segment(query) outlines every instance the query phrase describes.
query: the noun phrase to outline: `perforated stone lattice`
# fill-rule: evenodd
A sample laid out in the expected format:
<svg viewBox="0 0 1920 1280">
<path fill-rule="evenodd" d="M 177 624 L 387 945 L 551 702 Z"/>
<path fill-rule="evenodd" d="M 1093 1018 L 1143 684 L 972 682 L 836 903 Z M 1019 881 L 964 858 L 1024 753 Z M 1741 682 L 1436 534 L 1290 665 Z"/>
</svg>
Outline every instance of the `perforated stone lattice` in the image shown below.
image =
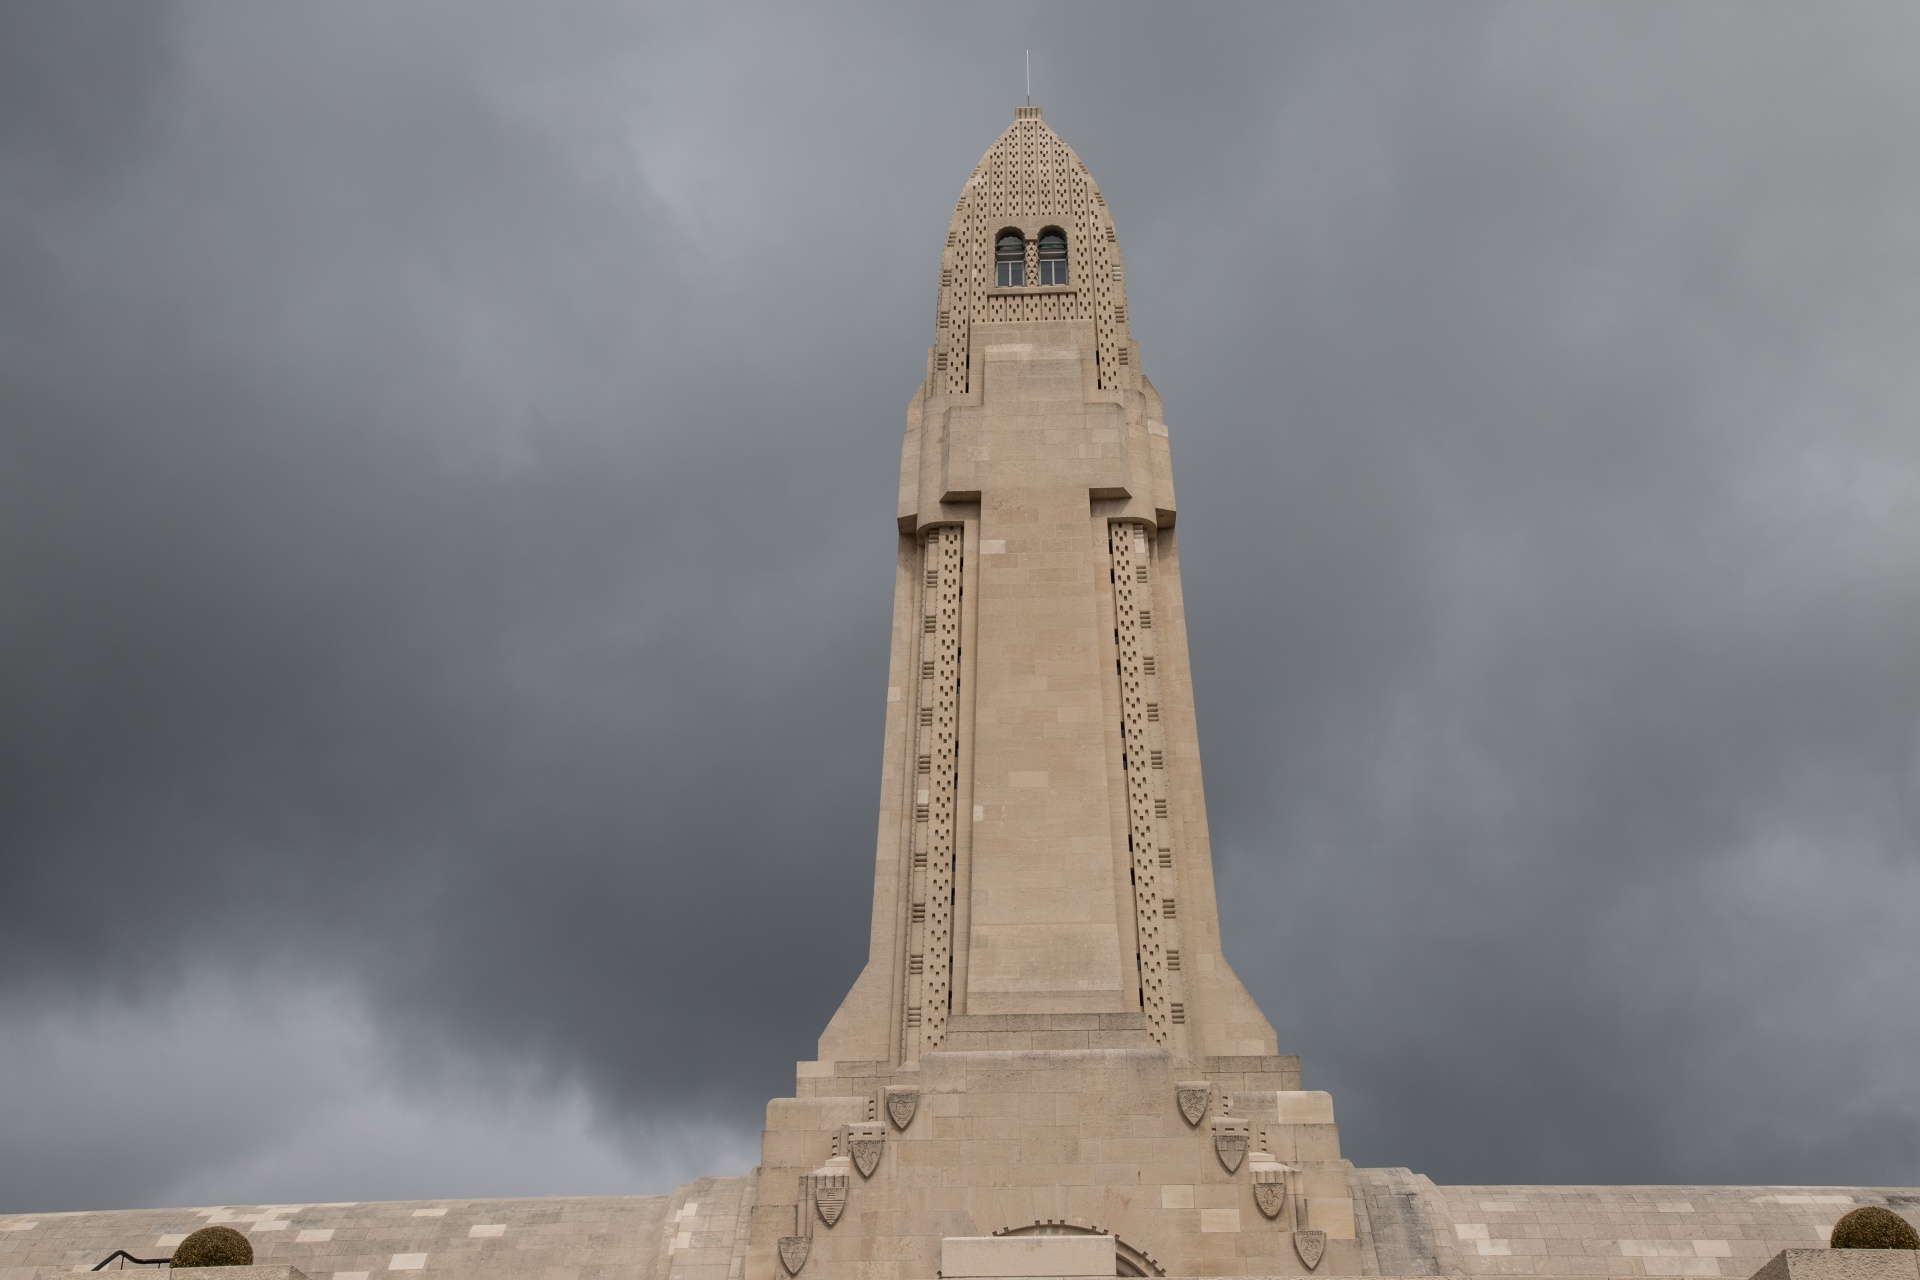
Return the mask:
<svg viewBox="0 0 1920 1280">
<path fill-rule="evenodd" d="M 958 703 L 960 664 L 960 626 L 964 568 L 962 527 L 952 525 L 929 528 L 923 541 L 922 654 L 920 670 L 911 869 L 906 1013 L 902 1032 L 905 1059 L 916 1060 L 920 1052 L 938 1048 L 944 1039 L 951 999 L 955 843 L 958 771 Z"/>
<path fill-rule="evenodd" d="M 1131 344 L 1127 334 L 1124 275 L 1113 221 L 1083 162 L 1041 120 L 1038 108 L 1019 108 L 1014 124 L 989 148 L 957 200 L 943 256 L 937 305 L 933 387 L 936 393 L 963 394 L 969 390 L 970 324 L 977 321 L 1092 320 L 1096 331 L 1099 387 L 1109 390 L 1132 384 Z M 1068 241 L 1068 285 L 1063 288 L 993 288 L 993 247 L 998 233 L 1009 225 L 1020 227 L 1027 238 L 1027 281 L 1037 281 L 1037 235 L 1046 225 L 1061 228 Z"/>
<path fill-rule="evenodd" d="M 1171 829 L 1158 715 L 1159 697 L 1149 649 L 1153 634 L 1144 621 L 1150 617 L 1150 549 L 1144 522 L 1120 519 L 1109 523 L 1124 756 L 1128 798 L 1129 837 L 1135 896 L 1141 1002 L 1153 1040 L 1165 1044 L 1172 1026 L 1184 1024 L 1184 1005 L 1178 1001 L 1168 959 L 1174 913 Z"/>
</svg>

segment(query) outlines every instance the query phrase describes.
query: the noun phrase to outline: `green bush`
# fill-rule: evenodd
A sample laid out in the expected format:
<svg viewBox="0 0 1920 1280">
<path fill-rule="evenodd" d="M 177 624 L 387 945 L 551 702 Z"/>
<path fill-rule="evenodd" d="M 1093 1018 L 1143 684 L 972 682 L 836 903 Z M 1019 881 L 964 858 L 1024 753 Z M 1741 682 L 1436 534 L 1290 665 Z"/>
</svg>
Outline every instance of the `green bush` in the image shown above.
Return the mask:
<svg viewBox="0 0 1920 1280">
<path fill-rule="evenodd" d="M 1830 1247 L 1838 1249 L 1920 1249 L 1920 1233 L 1903 1217 L 1881 1206 L 1865 1206 L 1847 1213 L 1835 1223 L 1830 1236 Z"/>
<path fill-rule="evenodd" d="M 246 1236 L 231 1227 L 215 1225 L 200 1229 L 187 1236 L 176 1248 L 172 1258 L 172 1267 L 177 1268 L 233 1266 L 250 1266 L 254 1259 L 253 1249 Z"/>
</svg>

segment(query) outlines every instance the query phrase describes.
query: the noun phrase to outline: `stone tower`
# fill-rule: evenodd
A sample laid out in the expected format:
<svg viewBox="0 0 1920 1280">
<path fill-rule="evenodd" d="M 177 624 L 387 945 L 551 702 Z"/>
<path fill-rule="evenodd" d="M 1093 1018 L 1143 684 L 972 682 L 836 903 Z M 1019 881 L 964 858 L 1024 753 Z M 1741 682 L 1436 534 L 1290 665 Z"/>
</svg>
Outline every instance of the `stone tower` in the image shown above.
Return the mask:
<svg viewBox="0 0 1920 1280">
<path fill-rule="evenodd" d="M 932 1276 L 1110 1274 L 1241 1275 L 1310 1270 L 1356 1272 L 1350 1199 L 1327 1095 L 1300 1091 L 1297 1059 L 1279 1056 L 1273 1030 L 1221 954 L 1181 592 L 1167 424 L 1128 330 L 1124 272 L 1114 222 L 1086 167 L 1031 108 L 1022 108 L 964 185 L 946 234 L 927 375 L 908 408 L 899 493 L 895 607 L 869 961 L 798 1076 L 797 1097 L 770 1103 L 747 1258 L 750 1280 L 932 1280 Z"/>
<path fill-rule="evenodd" d="M 206 1223 L 246 1225 L 266 1277 L 428 1275 L 438 1280 L 1016 1280 L 1020 1277 L 1365 1275 L 1376 1280 L 1742 1280 L 1917 1280 L 1910 1256 L 1823 1248 L 1836 1216 L 1875 1203 L 1914 1219 L 1920 1188 L 1441 1186 L 1404 1168 L 1353 1169 L 1341 1158 L 1329 1095 L 1301 1090 L 1297 1058 L 1277 1055 L 1273 1032 L 1221 957 L 1193 714 L 1164 415 L 1130 339 L 1118 241 L 1104 202 L 1079 159 L 1027 109 L 989 151 L 963 190 L 947 234 L 927 377 L 911 403 L 903 452 L 895 613 L 870 960 L 787 1097 L 769 1103 L 760 1166 L 747 1176 L 699 1178 L 666 1196 L 329 1204 L 0 1216 L 0 1278 L 67 1280 L 79 1269 L 165 1252 Z"/>
</svg>

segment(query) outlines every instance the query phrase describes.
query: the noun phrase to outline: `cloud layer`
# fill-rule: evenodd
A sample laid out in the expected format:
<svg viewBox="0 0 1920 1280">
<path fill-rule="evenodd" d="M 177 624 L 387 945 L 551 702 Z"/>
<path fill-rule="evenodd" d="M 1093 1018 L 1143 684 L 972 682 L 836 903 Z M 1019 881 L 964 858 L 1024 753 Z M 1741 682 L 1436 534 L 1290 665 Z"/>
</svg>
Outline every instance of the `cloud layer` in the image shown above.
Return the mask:
<svg viewBox="0 0 1920 1280">
<path fill-rule="evenodd" d="M 763 1100 L 780 1092 L 862 961 L 879 760 L 898 431 L 929 337 L 937 248 L 954 193 L 1018 101 L 1021 49 L 1034 49 L 1037 103 L 1093 170 L 1118 218 L 1142 356 L 1171 413 L 1202 741 L 1229 953 L 1316 1085 L 1336 1091 L 1349 1155 L 1454 1180 L 1920 1183 L 1920 933 L 1920 401 L 1914 14 L 1885 8 L 1423 6 L 1184 12 L 1106 6 L 941 10 L 337 4 L 304 9 L 66 3 L 0 14 L 0 883 L 0 1208 L 642 1190 L 750 1164 Z"/>
</svg>

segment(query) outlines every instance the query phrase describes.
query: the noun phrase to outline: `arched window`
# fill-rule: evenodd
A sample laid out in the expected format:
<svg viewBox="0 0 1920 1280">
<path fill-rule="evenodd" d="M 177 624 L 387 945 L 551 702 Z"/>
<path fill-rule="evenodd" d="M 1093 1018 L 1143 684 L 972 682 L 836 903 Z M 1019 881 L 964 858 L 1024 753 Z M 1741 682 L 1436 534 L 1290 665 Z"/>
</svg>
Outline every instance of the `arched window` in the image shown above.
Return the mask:
<svg viewBox="0 0 1920 1280">
<path fill-rule="evenodd" d="M 997 237 L 995 251 L 996 287 L 1020 287 L 1025 285 L 1025 241 L 1019 232 L 1010 229 L 1003 232 Z"/>
<path fill-rule="evenodd" d="M 1039 285 L 1067 285 L 1067 243 L 1064 233 L 1058 228 L 1049 227 L 1042 231 L 1038 244 L 1038 257 Z"/>
</svg>

